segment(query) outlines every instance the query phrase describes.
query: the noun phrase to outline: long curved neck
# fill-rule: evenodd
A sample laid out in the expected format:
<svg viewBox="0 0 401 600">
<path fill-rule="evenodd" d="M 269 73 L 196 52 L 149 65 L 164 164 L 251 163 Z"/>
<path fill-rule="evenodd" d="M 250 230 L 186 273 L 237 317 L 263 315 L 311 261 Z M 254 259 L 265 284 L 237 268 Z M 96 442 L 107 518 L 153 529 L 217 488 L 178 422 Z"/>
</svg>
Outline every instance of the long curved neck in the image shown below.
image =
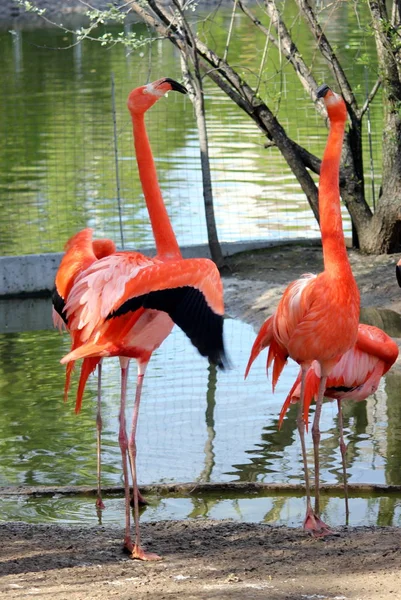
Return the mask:
<svg viewBox="0 0 401 600">
<path fill-rule="evenodd" d="M 161 258 L 176 258 L 182 256 L 163 200 L 158 182 L 156 170 L 150 145 L 145 125 L 144 114 L 132 114 L 134 142 L 140 179 L 151 223 L 158 256 Z"/>
<path fill-rule="evenodd" d="M 325 270 L 334 273 L 351 271 L 345 245 L 342 223 L 339 184 L 339 171 L 345 124 L 344 122 L 333 122 L 331 126 L 321 165 L 319 187 L 319 211 L 324 263 Z"/>
</svg>

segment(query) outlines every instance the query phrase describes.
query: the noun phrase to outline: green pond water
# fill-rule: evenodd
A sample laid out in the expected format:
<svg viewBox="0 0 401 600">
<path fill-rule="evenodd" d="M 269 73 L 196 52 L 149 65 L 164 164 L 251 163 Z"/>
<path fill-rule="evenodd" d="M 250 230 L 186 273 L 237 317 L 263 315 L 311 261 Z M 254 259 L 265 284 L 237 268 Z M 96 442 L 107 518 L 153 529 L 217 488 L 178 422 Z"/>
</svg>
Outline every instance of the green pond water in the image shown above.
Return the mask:
<svg viewBox="0 0 401 600">
<path fill-rule="evenodd" d="M 225 319 L 225 336 L 233 366 L 231 370 L 222 372 L 208 366 L 177 327 L 152 358 L 145 380 L 138 430 L 138 471 L 140 484 L 168 482 L 256 482 L 297 483 L 302 481 L 302 464 L 296 428 L 296 407 L 291 408 L 281 430 L 277 429 L 279 409 L 298 371 L 295 363 L 289 363 L 273 396 L 265 371 L 265 356 L 258 357 L 247 381 L 242 378 L 255 333 L 250 325 L 231 319 Z M 39 302 L 43 321 L 35 324 L 40 330 L 20 332 L 16 323 L 13 332 L 0 334 L 0 397 L 2 418 L 0 424 L 0 486 L 31 486 L 96 485 L 96 451 L 95 420 L 97 384 L 95 375 L 89 380 L 81 414 L 75 416 L 73 408 L 74 387 L 69 403 L 62 402 L 64 371 L 58 360 L 68 351 L 69 339 L 50 328 L 50 302 L 42 300 L 25 302 Z M 344 403 L 344 413 L 349 483 L 401 484 L 400 377 L 390 371 L 372 397 L 361 403 Z M 202 516 L 298 525 L 303 517 L 304 499 L 292 494 L 259 497 L 224 495 L 202 495 L 192 498 L 150 497 L 151 505 L 144 510 L 142 519 L 180 518 Z M 0 497 L 0 520 L 19 519 L 30 521 L 98 522 L 93 497 L 81 496 L 66 497 L 57 494 L 53 497 Z M 118 444 L 119 364 L 117 359 L 105 359 L 103 370 L 103 482 L 105 486 L 122 484 L 121 458 Z M 351 498 L 351 524 L 401 524 L 401 499 L 395 495 Z M 322 482 L 337 483 L 342 481 L 336 403 L 326 402 L 323 409 L 321 450 Z M 342 497 L 323 498 L 324 513 L 333 525 L 345 522 Z M 103 522 L 123 523 L 123 498 L 113 496 L 106 499 L 106 509 L 102 515 Z M 372 316 L 383 320 L 393 335 L 400 335 L 400 316 L 386 311 Z M 136 368 L 132 368 L 129 386 L 131 401 L 127 410 L 128 419 L 132 409 Z M 3 303 L 0 308 L 11 310 L 14 303 Z M 309 455 L 312 462 L 311 438 L 308 438 Z"/>
<path fill-rule="evenodd" d="M 12 23 L 0 29 L 0 42 L 2 93 L 0 97 L 2 149 L 0 155 L 0 254 L 15 254 L 60 251 L 68 237 L 85 226 L 93 226 L 98 236 L 110 236 L 121 245 L 120 216 L 126 246 L 133 247 L 154 244 L 140 188 L 133 149 L 131 123 L 125 101 L 131 89 L 162 76 L 180 78 L 179 57 L 170 42 L 159 40 L 138 51 L 128 53 L 119 45 L 108 48 L 89 40 L 77 45 L 74 36 L 57 29 L 24 28 Z M 275 240 L 318 236 L 318 227 L 298 183 L 275 148 L 264 149 L 265 140 L 251 120 L 205 77 L 205 92 L 216 218 L 221 241 L 253 239 Z M 157 104 L 147 116 L 147 124 L 163 192 L 180 245 L 206 242 L 198 139 L 191 102 L 180 94 L 172 93 Z M 290 65 L 281 62 L 276 50 L 269 46 L 259 89 L 292 138 L 318 156 L 322 155 L 327 133 L 326 127 L 307 97 Z M 358 21 L 365 22 L 367 7 L 363 4 L 357 10 L 343 2 L 334 13 L 330 8 L 321 14 L 326 32 L 337 46 L 344 69 L 355 89 L 358 100 L 362 102 L 376 79 L 373 36 Z M 244 15 L 237 13 L 235 35 L 230 46 L 229 59 L 256 86 L 261 56 L 255 54 L 255 43 L 263 47 L 263 41 Z M 297 43 L 307 63 L 313 66 L 317 80 L 332 83 L 331 73 L 316 51 L 307 28 L 298 21 L 298 11 L 294 3 L 287 1 L 285 9 Z M 220 52 L 225 46 L 232 7 L 217 11 L 207 25 L 198 25 L 199 32 Z M 374 172 L 374 185 L 377 195 L 380 184 L 382 105 L 379 93 L 370 110 Z M 368 199 L 372 200 L 369 143 L 366 135 L 364 141 Z M 150 33 L 139 23 L 129 26 L 138 36 Z M 111 79 L 113 75 L 115 91 L 115 116 L 112 110 Z M 350 234 L 349 220 L 344 209 L 345 233 Z M 116 120 L 116 136 L 113 127 L 114 115 Z"/>
<path fill-rule="evenodd" d="M 94 227 L 97 237 L 107 235 L 122 243 L 120 219 L 126 248 L 152 244 L 152 235 L 138 180 L 126 97 L 132 88 L 164 75 L 180 79 L 179 57 L 169 42 L 154 41 L 149 48 L 128 54 L 121 47 L 105 48 L 90 42 L 74 45 L 74 36 L 56 29 L 22 28 L 9 23 L 0 30 L 0 72 L 2 80 L 0 135 L 0 255 L 60 251 L 68 237 L 84 226 Z M 228 318 L 224 330 L 234 369 L 224 373 L 208 367 L 177 328 L 152 358 L 145 381 L 138 433 L 138 470 L 140 483 L 204 481 L 250 481 L 296 483 L 302 480 L 302 468 L 293 407 L 279 432 L 277 428 L 279 409 L 298 371 L 296 365 L 289 363 L 273 396 L 265 372 L 265 355 L 258 358 L 246 383 L 242 376 L 256 332 L 248 325 Z M 58 360 L 68 351 L 68 339 L 51 329 L 49 301 L 0 302 L 0 486 L 96 485 L 96 377 L 90 378 L 80 416 L 73 414 L 73 398 L 65 405 L 62 400 L 64 372 Z M 217 225 L 221 240 L 265 239 L 270 240 L 318 236 L 318 228 L 299 186 L 275 148 L 265 150 L 265 140 L 246 116 L 205 78 L 205 91 Z M 206 241 L 197 132 L 191 103 L 180 94 L 172 94 L 155 106 L 146 120 L 163 193 L 180 245 Z M 400 377 L 390 371 L 375 394 L 365 402 L 343 406 L 350 482 L 401 484 Z M 203 496 L 187 498 L 153 498 L 141 517 L 150 520 L 204 516 L 299 525 L 304 515 L 304 499 L 292 495 L 256 497 Z M 328 133 L 289 66 L 281 64 L 277 52 L 269 47 L 260 89 L 294 140 L 320 156 Z M 364 18 L 365 4 L 356 11 L 344 2 L 331 18 L 324 14 L 325 30 L 337 46 L 345 69 L 361 102 L 376 79 L 373 38 L 357 21 Z M 32 522 L 98 522 L 93 497 L 9 497 L 0 495 L 0 520 L 19 519 Z M 103 485 L 122 485 L 118 439 L 119 365 L 116 359 L 104 360 L 103 433 Z M 375 496 L 350 498 L 351 524 L 401 524 L 400 497 Z M 323 483 L 342 482 L 335 404 L 328 402 L 323 409 L 321 453 Z M 239 13 L 229 58 L 255 82 L 261 59 L 254 60 L 258 34 Z M 321 81 L 333 82 L 326 66 L 315 50 L 307 29 L 298 22 L 295 4 L 285 3 L 299 47 Z M 371 108 L 374 185 L 377 194 L 380 183 L 382 108 L 379 95 Z M 224 48 L 231 10 L 220 10 L 202 33 L 220 50 Z M 345 522 L 342 498 L 324 496 L 323 515 L 333 526 Z M 123 500 L 114 496 L 107 499 L 102 522 L 124 523 Z M 399 315 L 372 315 L 392 335 L 400 337 Z M 365 163 L 369 197 L 372 201 L 368 145 L 365 137 Z M 111 85 L 114 76 L 116 131 L 114 136 Z M 131 368 L 130 391 L 132 399 L 136 368 Z M 131 30 L 148 35 L 143 26 L 134 23 Z M 350 234 L 349 222 L 344 211 L 346 234 Z"/>
</svg>

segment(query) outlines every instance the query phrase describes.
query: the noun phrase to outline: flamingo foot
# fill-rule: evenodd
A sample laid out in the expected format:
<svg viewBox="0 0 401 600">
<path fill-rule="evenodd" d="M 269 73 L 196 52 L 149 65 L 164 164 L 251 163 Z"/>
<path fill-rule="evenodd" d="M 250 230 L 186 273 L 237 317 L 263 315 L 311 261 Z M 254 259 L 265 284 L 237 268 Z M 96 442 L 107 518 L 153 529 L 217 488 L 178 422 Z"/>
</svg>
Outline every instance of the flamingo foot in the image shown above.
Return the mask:
<svg viewBox="0 0 401 600">
<path fill-rule="evenodd" d="M 138 504 L 141 506 L 145 506 L 149 505 L 149 501 L 138 491 Z M 134 507 L 134 498 L 132 495 L 130 502 L 131 507 Z"/>
<path fill-rule="evenodd" d="M 130 558 L 132 559 L 136 559 L 144 561 L 155 561 L 162 560 L 162 557 L 154 553 L 149 552 L 145 552 L 141 547 L 136 544 L 135 543 L 132 553 L 130 554 Z"/>
<path fill-rule="evenodd" d="M 133 544 L 130 538 L 124 540 L 124 545 L 123 549 L 125 553 L 129 554 L 129 557 L 134 560 L 135 559 L 145 561 L 153 561 L 162 560 L 162 557 L 154 553 L 144 551 L 141 547 L 136 544 Z"/>
<path fill-rule="evenodd" d="M 98 497 L 96 501 L 96 508 L 100 510 L 104 510 L 105 508 L 105 506 L 103 502 L 101 497 Z"/>
<path fill-rule="evenodd" d="M 307 511 L 305 519 L 303 525 L 303 529 L 308 532 L 314 537 L 323 537 L 327 535 L 333 535 L 335 534 L 313 511 L 311 507 Z"/>
</svg>

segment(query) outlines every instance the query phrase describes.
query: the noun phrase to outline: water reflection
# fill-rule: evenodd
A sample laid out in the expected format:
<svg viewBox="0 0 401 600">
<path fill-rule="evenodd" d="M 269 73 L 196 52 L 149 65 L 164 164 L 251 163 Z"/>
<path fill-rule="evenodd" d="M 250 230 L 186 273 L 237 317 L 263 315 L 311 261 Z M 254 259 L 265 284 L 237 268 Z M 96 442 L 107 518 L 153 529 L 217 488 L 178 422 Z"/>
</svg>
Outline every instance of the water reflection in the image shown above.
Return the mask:
<svg viewBox="0 0 401 600">
<path fill-rule="evenodd" d="M 145 381 L 138 433 L 138 470 L 140 483 L 200 481 L 231 481 L 302 482 L 302 462 L 296 427 L 296 406 L 290 409 L 281 430 L 277 430 L 279 409 L 299 369 L 295 363 L 289 362 L 273 396 L 265 372 L 265 356 L 258 357 L 247 381 L 243 381 L 243 372 L 255 334 L 253 327 L 227 318 L 225 326 L 226 341 L 233 364 L 232 371 L 220 372 L 206 364 L 179 329 L 175 330 L 151 360 Z M 73 402 L 62 403 L 64 372 L 58 361 L 69 347 L 68 336 L 61 336 L 54 330 L 0 334 L 0 407 L 2 418 L 0 425 L 0 485 L 94 485 L 96 476 L 95 429 L 96 397 L 96 377 L 90 378 L 82 412 L 78 417 L 73 413 Z M 399 428 L 401 406 L 399 374 L 390 371 L 375 394 L 366 401 L 358 403 L 344 402 L 344 433 L 348 449 L 347 460 L 350 482 L 400 484 L 401 434 Z M 186 499 L 155 499 L 155 503 L 145 511 L 144 518 L 178 518 L 182 511 L 191 516 L 239 513 L 236 518 L 299 522 L 302 500 L 292 498 L 256 499 L 240 498 L 235 506 L 227 499 L 200 496 Z M 119 362 L 115 359 L 104 360 L 103 441 L 103 485 L 121 485 L 120 454 L 118 444 Z M 56 519 L 77 520 L 86 519 L 92 500 L 56 498 L 42 500 L 22 499 L 13 506 L 10 500 L 2 499 L 3 515 L 20 514 L 20 518 L 41 519 L 46 511 Z M 337 411 L 335 403 L 325 401 L 322 418 L 321 464 L 323 483 L 342 482 L 338 442 Z M 369 512 L 382 522 L 395 522 L 399 517 L 398 498 L 371 498 L 374 508 L 367 508 L 367 500 L 354 499 L 358 504 L 356 519 Z M 340 521 L 343 515 L 342 501 L 325 496 L 322 505 L 332 523 L 331 512 Z M 133 369 L 129 386 L 132 408 L 135 374 Z M 120 519 L 123 512 L 118 516 L 111 509 L 110 519 Z M 312 450 L 309 438 L 309 458 L 312 465 Z M 107 522 L 109 505 L 102 521 Z"/>
<path fill-rule="evenodd" d="M 141 522 L 153 522 L 161 520 L 196 518 L 225 519 L 247 522 L 264 522 L 270 524 L 299 527 L 303 520 L 305 511 L 305 498 L 298 496 L 281 495 L 249 497 L 238 493 L 235 498 L 225 496 L 224 498 L 207 495 L 184 497 L 170 497 L 164 498 L 148 497 L 150 504 L 141 511 Z M 18 498 L 0 498 L 1 520 L 21 520 L 32 523 L 54 522 L 68 524 L 98 524 L 98 519 L 93 498 L 79 497 L 28 498 L 22 496 Z M 375 497 L 361 497 L 350 495 L 350 518 L 349 525 L 354 526 L 378 525 L 383 526 L 401 526 L 401 497 L 394 495 Z M 339 497 L 330 497 L 322 494 L 322 517 L 334 527 L 344 525 L 344 516 L 343 499 Z M 106 508 L 102 513 L 102 525 L 110 524 L 124 526 L 124 499 L 105 496 Z"/>
</svg>

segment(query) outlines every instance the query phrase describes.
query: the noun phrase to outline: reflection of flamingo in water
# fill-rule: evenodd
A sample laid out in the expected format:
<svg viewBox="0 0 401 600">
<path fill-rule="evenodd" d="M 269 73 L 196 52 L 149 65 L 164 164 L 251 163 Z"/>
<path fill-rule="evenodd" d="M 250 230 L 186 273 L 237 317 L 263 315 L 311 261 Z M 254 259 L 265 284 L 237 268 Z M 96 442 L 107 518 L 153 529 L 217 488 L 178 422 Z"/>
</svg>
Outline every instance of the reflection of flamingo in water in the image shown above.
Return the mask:
<svg viewBox="0 0 401 600">
<path fill-rule="evenodd" d="M 60 329 L 64 326 L 69 330 L 69 320 L 64 311 L 66 302 L 72 287 L 77 277 L 95 261 L 110 255 L 116 251 L 114 242 L 108 239 L 92 240 L 92 230 L 88 228 L 79 232 L 68 241 L 65 247 L 65 252 L 55 278 L 55 287 L 52 295 L 53 307 L 53 324 Z M 96 506 L 102 510 L 104 506 L 101 495 L 101 432 L 102 428 L 101 409 L 101 357 L 85 358 L 82 364 L 77 393 L 76 412 L 79 412 L 86 383 L 90 373 L 98 366 L 98 385 L 96 425 L 97 429 L 97 495 Z M 74 360 L 67 364 L 64 394 L 64 399 L 66 402 L 70 385 L 72 372 L 74 367 Z"/>
<path fill-rule="evenodd" d="M 344 442 L 343 429 L 342 401 L 348 399 L 356 401 L 364 400 L 369 396 L 376 392 L 381 378 L 390 368 L 396 360 L 399 352 L 397 344 L 382 330 L 374 326 L 359 324 L 357 341 L 354 347 L 346 352 L 332 370 L 326 381 L 324 396 L 337 400 L 338 408 L 338 418 L 343 471 L 346 518 L 347 522 L 349 517 L 348 494 L 346 467 L 346 446 Z M 318 362 L 314 361 L 306 374 L 304 403 L 303 407 L 305 424 L 307 424 L 309 409 L 312 399 L 317 397 L 320 377 L 320 367 Z M 301 374 L 300 372 L 284 403 L 280 413 L 280 426 L 291 403 L 300 401 Z"/>
<path fill-rule="evenodd" d="M 331 532 L 319 517 L 319 451 L 320 433 L 319 426 L 322 403 L 327 378 L 342 355 L 354 345 L 357 337 L 360 301 L 358 289 L 349 264 L 342 227 L 339 188 L 339 167 L 347 113 L 344 100 L 323 84 L 317 91 L 317 97 L 324 99 L 330 123 L 330 130 L 321 166 L 319 189 L 319 209 L 324 265 L 324 271 L 318 275 L 307 275 L 291 283 L 286 289 L 273 316 L 264 323 L 254 343 L 246 371 L 246 376 L 253 361 L 262 349 L 269 346 L 268 367 L 273 360 L 273 387 L 289 356 L 301 365 L 301 406 L 303 406 L 306 373 L 314 360 L 320 364 L 320 381 L 316 403 L 316 408 L 312 431 L 314 447 L 315 475 L 315 512 L 312 510 L 302 414 L 302 409 L 297 420 L 304 463 L 307 506 L 304 528 L 316 535 L 324 535 Z"/>
<path fill-rule="evenodd" d="M 155 167 L 144 123 L 144 113 L 169 90 L 185 92 L 185 88 L 173 80 L 165 78 L 136 89 L 129 95 L 128 106 L 132 117 L 136 152 L 141 181 L 157 247 L 157 257 L 152 259 L 135 252 L 117 253 L 95 262 L 76 280 L 68 299 L 66 309 L 74 341 L 71 352 L 62 359 L 62 363 L 93 357 L 120 356 L 122 380 L 119 439 L 123 462 L 126 524 L 125 533 L 125 547 L 133 559 L 154 560 L 159 556 L 144 551 L 140 544 L 137 477 L 136 472 L 136 432 L 144 374 L 152 354 L 166 338 L 175 323 L 181 327 L 201 354 L 220 367 L 224 367 L 226 360 L 223 342 L 223 296 L 220 275 L 214 263 L 206 259 L 182 259 L 180 251 L 159 189 Z M 126 434 L 125 410 L 128 367 L 130 358 L 136 358 L 138 366 L 137 386 L 130 438 Z M 135 544 L 132 543 L 130 529 L 130 504 L 127 459 L 127 451 L 133 476 L 135 534 Z"/>
</svg>

